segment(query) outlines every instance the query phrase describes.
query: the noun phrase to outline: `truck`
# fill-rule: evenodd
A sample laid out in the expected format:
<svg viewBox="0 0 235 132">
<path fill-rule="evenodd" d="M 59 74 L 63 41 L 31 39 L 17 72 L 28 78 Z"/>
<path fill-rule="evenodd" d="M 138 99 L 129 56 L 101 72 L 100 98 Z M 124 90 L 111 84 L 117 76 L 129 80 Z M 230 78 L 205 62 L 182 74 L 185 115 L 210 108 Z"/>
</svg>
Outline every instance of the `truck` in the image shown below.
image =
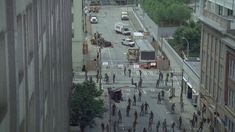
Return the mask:
<svg viewBox="0 0 235 132">
<path fill-rule="evenodd" d="M 114 31 L 115 29 L 116 33 L 120 33 L 124 35 L 130 35 L 131 34 L 131 30 L 130 32 L 128 25 L 121 22 L 117 22 L 116 24 L 115 22 Z"/>
<path fill-rule="evenodd" d="M 142 67 L 148 69 L 152 67 L 156 67 L 156 57 L 155 50 L 152 46 L 148 40 L 144 39 L 138 39 L 136 40 L 135 41 L 136 47 L 132 48 L 130 48 L 128 49 L 127 58 L 130 63 L 137 62 L 135 63 L 139 63 L 140 67 Z"/>
<path fill-rule="evenodd" d="M 121 20 L 129 20 L 128 12 L 126 11 L 122 11 L 121 14 Z"/>
<path fill-rule="evenodd" d="M 91 12 L 98 13 L 100 9 L 101 4 L 100 1 L 100 0 L 94 0 L 90 2 L 89 7 L 89 11 Z"/>
</svg>

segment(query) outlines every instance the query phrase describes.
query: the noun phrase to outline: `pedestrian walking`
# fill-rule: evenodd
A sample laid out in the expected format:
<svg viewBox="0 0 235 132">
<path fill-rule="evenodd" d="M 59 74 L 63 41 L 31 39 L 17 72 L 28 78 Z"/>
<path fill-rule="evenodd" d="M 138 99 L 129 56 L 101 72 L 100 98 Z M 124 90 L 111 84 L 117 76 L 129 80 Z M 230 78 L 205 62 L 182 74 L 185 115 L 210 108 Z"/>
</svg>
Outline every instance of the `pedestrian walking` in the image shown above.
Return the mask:
<svg viewBox="0 0 235 132">
<path fill-rule="evenodd" d="M 147 114 L 148 113 L 149 105 L 146 101 L 144 105 L 145 107 L 145 114 Z"/>
<path fill-rule="evenodd" d="M 121 123 L 122 121 L 122 115 L 120 109 L 118 112 L 118 123 Z"/>
<path fill-rule="evenodd" d="M 131 69 L 128 69 L 128 72 L 130 78 L 131 76 Z"/>
<path fill-rule="evenodd" d="M 136 127 L 137 123 L 136 121 L 133 121 L 133 127 L 132 125 L 133 129 L 132 127 L 133 131 L 134 132 L 136 131 Z"/>
<path fill-rule="evenodd" d="M 165 118 L 162 124 L 163 132 L 166 132 L 167 130 L 167 123 Z"/>
<path fill-rule="evenodd" d="M 109 124 L 106 124 L 106 132 L 109 132 Z"/>
<path fill-rule="evenodd" d="M 171 111 L 174 112 L 175 112 L 175 103 L 173 103 L 171 107 Z"/>
<path fill-rule="evenodd" d="M 145 107 L 143 103 L 142 103 L 141 107 L 140 116 L 143 116 L 144 114 L 144 107 Z"/>
<path fill-rule="evenodd" d="M 181 107 L 181 112 L 184 112 L 184 103 L 182 102 L 180 103 Z"/>
<path fill-rule="evenodd" d="M 164 94 L 165 94 L 163 89 L 162 91 L 161 89 L 162 100 L 164 100 Z"/>
<path fill-rule="evenodd" d="M 173 121 L 171 125 L 172 132 L 174 132 L 175 122 Z"/>
<path fill-rule="evenodd" d="M 193 128 L 195 127 L 195 123 L 194 119 L 191 119 L 190 121 L 192 129 Z"/>
<path fill-rule="evenodd" d="M 182 123 L 182 117 L 180 116 L 178 120 L 179 122 L 179 129 L 181 129 Z"/>
<path fill-rule="evenodd" d="M 128 105 L 131 105 L 131 99 L 129 97 L 128 101 Z"/>
<path fill-rule="evenodd" d="M 203 130 L 203 124 L 204 126 L 203 122 L 204 123 L 202 119 L 199 124 L 198 132 L 202 132 Z"/>
<path fill-rule="evenodd" d="M 128 132 L 131 132 L 131 128 L 130 129 L 129 127 Z"/>
<path fill-rule="evenodd" d="M 158 79 L 156 83 L 156 88 L 160 87 L 159 86 L 160 80 Z"/>
<path fill-rule="evenodd" d="M 131 80 L 131 84 L 134 85 L 134 81 L 132 76 Z"/>
<path fill-rule="evenodd" d="M 141 101 L 141 98 L 142 94 L 140 90 L 139 91 L 138 96 L 138 100 Z"/>
<path fill-rule="evenodd" d="M 142 83 L 143 81 L 141 77 L 140 78 L 138 83 L 138 87 L 141 88 L 142 88 Z"/>
<path fill-rule="evenodd" d="M 115 102 L 112 106 L 112 115 L 115 116 L 116 111 L 116 107 Z"/>
<path fill-rule="evenodd" d="M 154 117 L 154 115 L 152 111 L 150 113 L 149 120 L 152 121 L 153 121 Z"/>
<path fill-rule="evenodd" d="M 158 95 L 158 103 L 161 103 L 161 96 L 159 92 Z"/>
<path fill-rule="evenodd" d="M 126 109 L 126 115 L 128 118 L 130 110 L 130 105 L 128 105 Z"/>
<path fill-rule="evenodd" d="M 142 74 L 142 71 L 140 69 L 139 72 L 140 78 Z"/>
<path fill-rule="evenodd" d="M 160 125 L 160 121 L 159 119 L 156 125 L 156 132 L 159 132 Z"/>
<path fill-rule="evenodd" d="M 149 120 L 148 126 L 148 130 L 151 131 L 152 131 L 152 127 L 153 121 L 151 120 Z"/>
<path fill-rule="evenodd" d="M 136 97 L 134 93 L 133 100 L 133 106 L 136 106 Z"/>
<path fill-rule="evenodd" d="M 115 72 L 113 75 L 113 83 L 115 83 Z"/>
<path fill-rule="evenodd" d="M 103 122 L 102 121 L 101 126 L 102 132 L 104 132 L 105 128 L 105 126 Z"/>
<path fill-rule="evenodd" d="M 126 77 L 126 66 L 124 66 L 124 74 Z"/>
<path fill-rule="evenodd" d="M 195 124 L 195 128 L 197 125 L 197 116 L 195 112 L 193 114 L 193 119 Z"/>
<path fill-rule="evenodd" d="M 117 124 L 116 119 L 113 123 L 113 132 L 117 132 Z"/>
<path fill-rule="evenodd" d="M 146 127 L 145 129 L 144 127 L 143 132 L 147 132 Z"/>
<path fill-rule="evenodd" d="M 137 122 L 138 115 L 136 110 L 134 113 L 134 118 L 135 116 L 134 122 Z"/>
</svg>

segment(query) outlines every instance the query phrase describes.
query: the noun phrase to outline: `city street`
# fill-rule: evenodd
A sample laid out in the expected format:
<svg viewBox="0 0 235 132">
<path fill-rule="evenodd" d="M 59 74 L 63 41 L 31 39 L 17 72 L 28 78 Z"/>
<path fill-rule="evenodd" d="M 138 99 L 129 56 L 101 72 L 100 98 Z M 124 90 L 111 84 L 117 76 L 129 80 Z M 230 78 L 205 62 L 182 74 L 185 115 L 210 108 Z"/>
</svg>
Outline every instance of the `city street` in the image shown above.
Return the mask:
<svg viewBox="0 0 235 132">
<path fill-rule="evenodd" d="M 131 65 L 127 64 L 126 54 L 128 47 L 121 45 L 121 39 L 126 36 L 120 34 L 116 34 L 114 30 L 114 24 L 120 21 L 120 14 L 122 10 L 130 10 L 130 8 L 121 8 L 117 7 L 103 6 L 99 13 L 97 15 L 99 20 L 99 24 L 92 24 L 92 32 L 100 32 L 105 39 L 112 42 L 113 46 L 112 48 L 104 48 L 101 50 L 102 72 L 102 77 L 106 72 L 109 77 L 109 83 L 107 83 L 102 80 L 102 87 L 105 92 L 104 94 L 107 111 L 104 115 L 103 119 L 96 119 L 97 126 L 94 128 L 90 128 L 89 131 L 94 132 L 101 131 L 101 127 L 100 125 L 102 122 L 106 124 L 111 123 L 112 132 L 113 130 L 113 125 L 116 120 L 117 122 L 117 116 L 111 116 L 111 122 L 109 122 L 110 114 L 109 112 L 110 104 L 107 92 L 107 88 L 111 87 L 113 89 L 121 89 L 123 94 L 123 99 L 120 103 L 116 103 L 117 109 L 121 111 L 123 119 L 122 122 L 117 125 L 117 132 L 126 132 L 129 128 L 133 129 L 134 113 L 136 109 L 138 116 L 136 128 L 136 132 L 142 132 L 145 127 L 149 131 L 148 127 L 149 119 L 149 112 L 152 111 L 154 115 L 152 130 L 156 132 L 156 124 L 158 120 L 162 123 L 165 118 L 167 122 L 167 130 L 171 130 L 171 124 L 174 120 L 177 125 L 178 123 L 177 116 L 170 110 L 171 102 L 168 101 L 168 92 L 171 82 L 169 81 L 167 86 L 161 82 L 159 88 L 155 88 L 157 80 L 159 76 L 159 72 L 157 69 L 149 70 L 142 70 L 142 76 L 143 82 L 141 90 L 142 94 L 142 100 L 137 102 L 136 106 L 131 106 L 130 115 L 129 117 L 126 117 L 126 109 L 128 102 L 129 97 L 133 102 L 133 96 L 138 97 L 138 92 L 135 88 L 135 86 L 131 84 L 131 78 L 133 78 L 134 82 L 138 83 L 140 77 L 139 72 L 140 69 L 135 67 L 135 64 Z M 139 116 L 141 104 L 146 102 L 149 104 L 149 108 L 148 113 L 143 116 Z M 160 103 L 157 102 L 157 94 L 163 90 L 165 92 L 165 96 L 164 100 Z M 178 78 L 174 76 L 174 85 L 176 88 L 180 88 L 180 84 L 178 82 Z M 131 21 L 124 21 L 131 27 L 131 31 L 134 31 L 135 27 L 133 27 Z M 128 77 L 128 69 L 131 69 L 131 77 Z M 115 83 L 112 83 L 112 77 L 115 73 Z M 128 67 L 127 68 L 126 75 L 124 75 L 124 66 Z M 165 78 L 167 71 L 164 71 L 164 78 Z M 175 126 L 175 131 L 177 131 L 178 125 Z M 111 100 L 111 105 L 115 104 Z M 162 131 L 162 127 L 160 127 L 159 131 Z M 93 46 L 94 49 L 99 47 Z"/>
</svg>

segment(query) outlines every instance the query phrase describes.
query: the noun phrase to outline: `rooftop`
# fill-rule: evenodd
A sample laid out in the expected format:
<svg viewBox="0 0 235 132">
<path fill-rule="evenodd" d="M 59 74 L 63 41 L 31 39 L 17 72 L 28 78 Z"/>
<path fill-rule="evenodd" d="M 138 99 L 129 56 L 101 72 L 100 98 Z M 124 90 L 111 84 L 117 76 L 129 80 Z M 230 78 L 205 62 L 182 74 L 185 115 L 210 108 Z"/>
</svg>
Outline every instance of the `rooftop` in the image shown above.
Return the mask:
<svg viewBox="0 0 235 132">
<path fill-rule="evenodd" d="M 136 44 L 140 49 L 140 51 L 155 51 L 155 50 L 152 46 L 148 40 L 144 39 L 138 39 L 140 40 L 136 40 Z"/>
</svg>

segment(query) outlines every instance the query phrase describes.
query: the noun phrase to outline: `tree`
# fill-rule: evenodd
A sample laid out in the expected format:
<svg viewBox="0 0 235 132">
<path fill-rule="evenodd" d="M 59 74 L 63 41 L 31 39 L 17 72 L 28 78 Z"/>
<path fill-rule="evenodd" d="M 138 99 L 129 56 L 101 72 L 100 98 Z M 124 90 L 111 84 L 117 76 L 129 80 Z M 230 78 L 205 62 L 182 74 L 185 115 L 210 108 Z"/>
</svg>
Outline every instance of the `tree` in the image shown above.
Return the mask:
<svg viewBox="0 0 235 132">
<path fill-rule="evenodd" d="M 144 10 L 151 18 L 154 22 L 160 24 L 158 25 L 175 26 L 180 25 L 182 24 L 190 18 L 191 14 L 190 8 L 185 5 L 185 0 L 142 0 L 140 3 Z"/>
<path fill-rule="evenodd" d="M 98 90 L 94 82 L 92 81 L 86 81 L 80 84 L 74 84 L 73 88 L 73 92 L 71 96 L 71 105 L 70 124 L 73 125 L 79 125 L 81 132 L 84 132 L 86 126 L 93 126 L 94 124 L 94 118 L 99 117 L 97 118 L 102 118 L 102 116 L 105 110 L 103 100 L 98 98 L 101 96 L 102 92 L 101 90 Z"/>
<path fill-rule="evenodd" d="M 201 28 L 200 23 L 195 23 L 194 21 L 190 21 L 185 25 L 177 29 L 173 35 L 173 41 L 170 41 L 170 42 L 174 48 L 175 48 L 178 53 L 181 53 L 182 50 L 185 51 L 187 50 L 187 42 L 183 39 L 181 38 L 185 37 L 188 40 L 189 44 L 189 53 L 193 54 L 198 57 L 200 53 L 200 42 L 201 34 L 200 30 Z"/>
</svg>

